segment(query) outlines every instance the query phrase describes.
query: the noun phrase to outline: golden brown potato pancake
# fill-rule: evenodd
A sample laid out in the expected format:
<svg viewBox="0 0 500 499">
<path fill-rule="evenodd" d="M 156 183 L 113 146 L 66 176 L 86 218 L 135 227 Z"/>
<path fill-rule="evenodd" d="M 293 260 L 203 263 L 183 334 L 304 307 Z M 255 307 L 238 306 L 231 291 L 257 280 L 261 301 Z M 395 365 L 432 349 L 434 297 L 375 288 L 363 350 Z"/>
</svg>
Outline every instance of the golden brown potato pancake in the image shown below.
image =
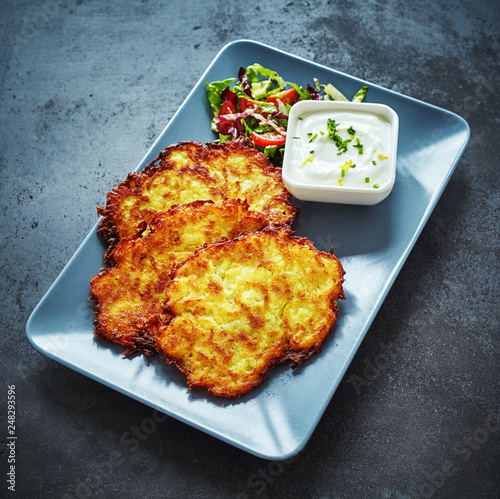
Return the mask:
<svg viewBox="0 0 500 499">
<path fill-rule="evenodd" d="M 126 354 L 139 350 L 149 355 L 155 352 L 155 334 L 162 320 L 162 306 L 165 299 L 165 291 L 173 267 L 193 255 L 196 249 L 224 238 L 234 238 L 246 231 L 252 231 L 263 227 L 268 223 L 261 214 L 249 211 L 247 203 L 241 200 L 229 199 L 216 206 L 210 201 L 197 201 L 189 204 L 176 206 L 165 212 L 157 213 L 146 231 L 129 236 L 116 246 L 107 259 L 115 266 L 102 269 L 100 274 L 92 278 L 90 299 L 94 300 L 94 318 L 95 334 L 100 337 L 127 347 Z"/>
<path fill-rule="evenodd" d="M 287 361 L 297 365 L 319 349 L 336 320 L 337 314 L 336 300 L 344 297 L 342 285 L 344 272 L 342 266 L 333 253 L 320 252 L 305 238 L 294 237 L 289 226 L 270 226 L 258 232 L 244 234 L 236 239 L 211 245 L 198 251 L 174 270 L 167 292 L 166 310 L 174 316 L 168 325 L 161 325 L 157 341 L 169 364 L 173 363 L 187 376 L 189 387 L 205 388 L 214 395 L 230 398 L 237 398 L 262 382 L 264 374 L 274 365 Z"/>
<path fill-rule="evenodd" d="M 249 140 L 238 140 L 219 144 L 211 143 L 181 142 L 164 149 L 157 159 L 138 173 L 132 173 L 116 188 L 108 193 L 106 207 L 98 207 L 98 213 L 104 216 L 100 223 L 102 232 L 109 246 L 113 246 L 120 240 L 134 233 L 141 222 L 149 223 L 156 212 L 165 211 L 174 205 L 187 203 L 197 200 L 211 200 L 218 204 L 227 198 L 239 198 L 247 201 L 251 210 L 263 213 L 269 221 L 291 224 L 298 215 L 298 209 L 291 202 L 291 198 L 282 181 L 280 169 L 274 167 L 265 154 L 259 152 Z"/>
</svg>

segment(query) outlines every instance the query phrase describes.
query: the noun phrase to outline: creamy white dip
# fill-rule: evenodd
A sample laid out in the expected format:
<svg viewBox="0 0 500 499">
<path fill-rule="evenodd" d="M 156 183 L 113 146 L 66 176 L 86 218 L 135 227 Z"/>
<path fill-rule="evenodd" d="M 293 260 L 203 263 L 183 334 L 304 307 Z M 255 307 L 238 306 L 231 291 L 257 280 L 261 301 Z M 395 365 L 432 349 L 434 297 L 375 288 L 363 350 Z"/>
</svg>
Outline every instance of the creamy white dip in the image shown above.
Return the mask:
<svg viewBox="0 0 500 499">
<path fill-rule="evenodd" d="M 383 116 L 359 110 L 339 111 L 326 110 L 321 112 L 305 112 L 301 115 L 293 132 L 293 136 L 288 138 L 291 146 L 293 162 L 288 172 L 290 179 L 298 183 L 310 185 L 323 185 L 377 189 L 383 189 L 391 180 L 389 152 L 391 125 Z M 335 126 L 330 128 L 338 138 L 329 137 L 328 120 L 335 120 Z"/>
</svg>

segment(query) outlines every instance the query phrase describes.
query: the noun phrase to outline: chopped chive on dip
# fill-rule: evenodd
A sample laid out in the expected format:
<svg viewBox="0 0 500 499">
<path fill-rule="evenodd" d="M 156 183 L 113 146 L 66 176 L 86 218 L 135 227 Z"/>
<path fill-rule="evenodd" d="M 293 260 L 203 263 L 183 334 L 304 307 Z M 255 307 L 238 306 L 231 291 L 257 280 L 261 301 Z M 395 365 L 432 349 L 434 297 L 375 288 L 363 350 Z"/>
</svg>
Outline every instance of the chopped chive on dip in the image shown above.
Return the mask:
<svg viewBox="0 0 500 499">
<path fill-rule="evenodd" d="M 358 148 L 358 152 L 359 154 L 363 154 L 363 143 L 362 145 L 359 138 L 360 137 L 356 138 L 356 144 L 353 145 L 353 147 Z"/>
<path fill-rule="evenodd" d="M 338 146 L 341 152 L 346 152 L 347 150 L 347 145 L 350 141 L 351 143 L 351 139 L 346 139 L 341 143 L 340 147 Z"/>
<path fill-rule="evenodd" d="M 379 184 L 374 184 L 373 187 L 374 189 L 378 189 L 379 188 Z"/>
<path fill-rule="evenodd" d="M 372 160 L 372 164 L 375 165 L 377 164 L 375 160 Z"/>
<path fill-rule="evenodd" d="M 341 155 L 347 151 L 347 145 L 352 139 L 347 139 L 343 140 L 337 133 L 338 129 L 338 125 L 335 120 L 331 119 L 327 119 L 327 129 L 329 137 L 335 144 L 337 147 L 338 151 L 337 155 Z"/>
<path fill-rule="evenodd" d="M 347 129 L 347 131 L 350 135 L 354 135 L 356 134 L 356 130 L 351 126 Z"/>
<path fill-rule="evenodd" d="M 365 183 L 370 183 L 370 178 L 368 177 L 365 178 Z"/>
<path fill-rule="evenodd" d="M 336 121 L 332 119 L 328 119 L 327 122 L 327 130 L 329 134 L 329 136 L 333 141 L 333 138 L 336 134 L 338 125 L 337 125 Z"/>
</svg>

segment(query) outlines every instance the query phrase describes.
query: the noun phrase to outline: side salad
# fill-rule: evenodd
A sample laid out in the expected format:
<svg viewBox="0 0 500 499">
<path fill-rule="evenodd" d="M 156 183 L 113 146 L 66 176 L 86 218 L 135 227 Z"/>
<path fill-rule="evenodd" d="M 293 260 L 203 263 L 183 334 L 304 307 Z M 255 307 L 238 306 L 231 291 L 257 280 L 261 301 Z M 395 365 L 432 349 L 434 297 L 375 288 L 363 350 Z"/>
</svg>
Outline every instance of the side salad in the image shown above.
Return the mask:
<svg viewBox="0 0 500 499">
<path fill-rule="evenodd" d="M 282 166 L 289 112 L 294 104 L 301 100 L 329 100 L 348 101 L 346 97 L 330 83 L 321 85 L 318 79 L 313 78 L 314 86 L 308 83 L 306 89 L 292 82 L 287 82 L 274 71 L 255 63 L 246 68 L 240 67 L 238 77 L 206 83 L 208 97 L 214 116 L 211 123 L 211 129 L 219 135 L 219 142 L 233 140 L 239 137 L 246 137 L 251 139 L 259 150 L 265 153 L 275 166 Z M 362 102 L 368 90 L 368 86 L 362 86 L 351 100 L 355 102 Z"/>
</svg>

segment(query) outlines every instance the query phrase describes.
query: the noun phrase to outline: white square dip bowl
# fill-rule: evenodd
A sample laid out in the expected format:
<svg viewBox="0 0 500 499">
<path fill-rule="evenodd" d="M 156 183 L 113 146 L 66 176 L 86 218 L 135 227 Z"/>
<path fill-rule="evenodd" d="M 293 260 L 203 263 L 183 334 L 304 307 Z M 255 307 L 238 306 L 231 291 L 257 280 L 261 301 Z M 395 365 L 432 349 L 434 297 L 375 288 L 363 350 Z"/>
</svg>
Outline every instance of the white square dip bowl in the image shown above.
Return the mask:
<svg viewBox="0 0 500 499">
<path fill-rule="evenodd" d="M 301 200 L 348 204 L 371 205 L 379 203 L 389 195 L 395 183 L 399 120 L 397 113 L 391 108 L 383 104 L 336 101 L 308 101 L 298 101 L 290 110 L 283 164 L 282 175 L 285 185 L 292 195 Z"/>
</svg>

